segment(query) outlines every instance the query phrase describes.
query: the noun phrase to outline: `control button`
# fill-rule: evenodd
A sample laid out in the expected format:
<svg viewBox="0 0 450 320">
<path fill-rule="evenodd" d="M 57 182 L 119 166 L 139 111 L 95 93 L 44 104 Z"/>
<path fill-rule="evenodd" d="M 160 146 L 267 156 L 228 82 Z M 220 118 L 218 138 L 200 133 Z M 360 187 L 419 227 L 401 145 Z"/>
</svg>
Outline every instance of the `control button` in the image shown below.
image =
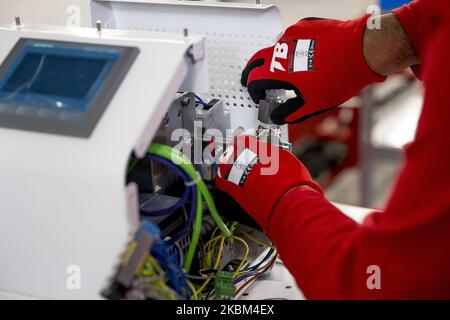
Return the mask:
<svg viewBox="0 0 450 320">
<path fill-rule="evenodd" d="M 8 103 L 4 103 L 6 104 L 3 104 L 3 108 L 2 112 L 5 113 L 11 114 L 12 113 L 16 113 L 18 106 L 17 104 Z"/>
<path fill-rule="evenodd" d="M 36 116 L 40 118 L 58 118 L 61 112 L 60 110 L 56 110 L 51 108 L 39 108 L 39 109 L 37 112 Z"/>
<path fill-rule="evenodd" d="M 82 113 L 76 112 L 64 111 L 60 113 L 59 118 L 59 119 L 67 121 L 78 121 L 82 119 Z"/>
<path fill-rule="evenodd" d="M 20 105 L 18 106 L 17 106 L 15 114 L 25 116 L 30 116 L 35 117 L 37 112 L 36 109 L 36 107 L 27 105 Z"/>
<path fill-rule="evenodd" d="M 7 104 L 3 103 L 0 103 L 0 113 L 4 113 L 6 112 Z"/>
</svg>

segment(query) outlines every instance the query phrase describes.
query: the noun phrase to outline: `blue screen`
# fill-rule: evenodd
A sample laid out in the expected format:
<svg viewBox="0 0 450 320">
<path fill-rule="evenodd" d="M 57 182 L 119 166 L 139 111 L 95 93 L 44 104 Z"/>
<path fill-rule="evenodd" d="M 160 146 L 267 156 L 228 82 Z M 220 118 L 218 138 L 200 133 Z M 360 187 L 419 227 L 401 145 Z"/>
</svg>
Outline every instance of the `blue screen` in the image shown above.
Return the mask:
<svg viewBox="0 0 450 320">
<path fill-rule="evenodd" d="M 63 118 L 67 120 L 81 120 L 108 76 L 121 54 L 120 50 L 108 49 L 100 50 L 94 46 L 84 45 L 56 45 L 30 41 L 17 55 L 10 67 L 0 79 L 0 111 L 6 113 L 23 114 L 42 117 Z"/>
<path fill-rule="evenodd" d="M 106 60 L 87 58 L 81 58 L 73 57 L 69 58 L 62 56 L 28 52 L 17 67 L 15 71 L 5 84 L 2 90 L 9 92 L 16 92 L 24 94 L 37 94 L 58 97 L 64 97 L 82 99 L 86 97 L 90 89 L 99 77 L 106 64 Z"/>
</svg>

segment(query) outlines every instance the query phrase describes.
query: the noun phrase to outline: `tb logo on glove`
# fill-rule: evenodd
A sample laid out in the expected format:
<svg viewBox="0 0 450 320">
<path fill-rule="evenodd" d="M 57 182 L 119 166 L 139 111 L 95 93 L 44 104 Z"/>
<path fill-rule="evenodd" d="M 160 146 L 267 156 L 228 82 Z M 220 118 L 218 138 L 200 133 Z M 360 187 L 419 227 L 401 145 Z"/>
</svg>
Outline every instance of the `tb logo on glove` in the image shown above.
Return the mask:
<svg viewBox="0 0 450 320">
<path fill-rule="evenodd" d="M 295 97 L 288 100 L 275 109 L 270 116 L 275 124 L 297 123 L 338 106 L 358 94 L 360 90 L 370 83 L 384 81 L 385 77 L 378 76 L 367 65 L 363 52 L 363 41 L 368 15 L 360 19 L 349 21 L 330 20 L 311 18 L 303 20 L 287 29 L 281 38 L 274 46 L 260 50 L 249 61 L 242 74 L 242 85 L 248 87 L 251 98 L 257 104 L 265 98 L 266 90 L 273 89 L 283 89 L 295 92 Z"/>
<path fill-rule="evenodd" d="M 275 69 L 283 71 L 286 71 L 282 64 L 278 61 L 277 60 L 277 59 L 281 59 L 286 60 L 288 57 L 288 52 L 289 48 L 287 44 L 285 43 L 277 43 L 274 48 L 274 51 L 272 61 L 270 67 L 270 71 L 275 73 Z"/>
</svg>

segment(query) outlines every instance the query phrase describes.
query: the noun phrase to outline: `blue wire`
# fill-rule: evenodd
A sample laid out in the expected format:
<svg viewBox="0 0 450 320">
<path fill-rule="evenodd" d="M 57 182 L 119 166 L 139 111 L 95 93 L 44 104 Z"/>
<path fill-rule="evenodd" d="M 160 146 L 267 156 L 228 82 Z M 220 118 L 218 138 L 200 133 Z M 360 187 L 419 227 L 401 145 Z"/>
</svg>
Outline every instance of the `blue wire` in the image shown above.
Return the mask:
<svg viewBox="0 0 450 320">
<path fill-rule="evenodd" d="M 250 271 L 254 271 L 260 267 L 264 262 L 268 260 L 271 255 L 272 255 L 275 250 L 272 248 L 271 248 L 266 255 L 259 263 L 255 265 L 242 270 L 241 271 L 241 272 Z"/>
<path fill-rule="evenodd" d="M 187 201 L 190 195 L 194 195 L 192 186 L 185 189 L 185 190 L 181 198 L 177 203 L 170 207 L 161 210 L 153 211 L 140 210 L 141 215 L 146 216 L 154 217 L 155 216 L 162 216 L 167 215 L 175 211 L 183 206 Z M 146 157 L 147 159 L 156 161 L 164 165 L 170 169 L 175 171 L 182 179 L 185 183 L 191 181 L 188 175 L 182 169 L 171 162 L 161 157 L 154 155 L 147 155 Z"/>
<path fill-rule="evenodd" d="M 192 186 L 186 188 L 182 198 L 173 206 L 169 208 L 162 210 L 151 212 L 141 210 L 141 214 L 145 216 L 150 216 L 165 215 L 170 213 L 176 210 L 182 206 L 186 203 L 190 194 L 192 199 L 187 223 L 185 225 L 182 229 L 167 242 L 170 246 L 179 240 L 188 233 L 189 229 L 192 225 L 195 214 L 197 199 L 196 194 L 196 186 Z M 178 166 L 168 160 L 156 155 L 147 155 L 146 158 L 152 160 L 156 161 L 166 166 L 170 169 L 175 171 L 182 178 L 184 182 L 192 182 L 192 181 L 185 171 Z"/>
<path fill-rule="evenodd" d="M 187 282 L 187 278 L 184 273 L 181 267 L 177 262 L 177 260 L 174 256 L 170 254 L 169 249 L 170 248 L 165 241 L 159 241 L 151 250 L 151 254 L 157 259 L 160 265 L 164 270 L 166 274 L 167 280 L 168 285 L 176 291 L 181 295 L 187 298 L 190 291 Z"/>
<path fill-rule="evenodd" d="M 233 283 L 235 285 L 244 280 L 255 275 L 256 274 L 255 272 L 251 272 L 246 274 L 245 274 L 234 280 Z"/>
<path fill-rule="evenodd" d="M 197 95 L 195 95 L 196 102 L 201 104 L 204 108 L 208 109 L 209 107 L 209 105 L 201 98 Z"/>
<path fill-rule="evenodd" d="M 172 207 L 153 212 L 141 210 L 141 214 L 145 216 L 155 216 L 155 213 L 159 215 L 163 212 L 171 213 L 185 204 L 190 195 L 192 195 L 190 210 L 187 223 L 185 225 L 182 230 L 181 230 L 169 240 L 160 242 L 160 245 L 153 248 L 152 252 L 160 263 L 162 268 L 166 271 L 168 278 L 168 284 L 183 296 L 188 297 L 190 290 L 187 284 L 187 279 L 183 271 L 177 258 L 169 254 L 168 248 L 169 248 L 188 233 L 193 221 L 195 215 L 197 199 L 196 186 L 194 185 L 186 188 L 182 198 Z M 192 182 L 192 180 L 183 169 L 166 159 L 155 155 L 146 155 L 147 159 L 156 161 L 166 166 L 177 173 L 181 177 L 184 182 Z"/>
<path fill-rule="evenodd" d="M 257 264 L 251 267 L 241 270 L 241 272 L 244 272 L 249 271 L 249 272 L 237 278 L 233 281 L 234 286 L 235 285 L 244 280 L 255 275 L 256 274 L 255 270 L 259 268 L 264 262 L 268 260 L 268 258 L 272 255 L 275 250 L 276 249 L 271 248 L 263 259 Z"/>
<path fill-rule="evenodd" d="M 189 187 L 193 190 L 191 192 L 193 196 L 192 199 L 190 208 L 190 212 L 189 214 L 187 223 L 186 223 L 184 228 L 181 230 L 168 241 L 169 244 L 172 244 L 179 240 L 188 233 L 191 226 L 193 222 L 196 211 L 196 205 L 198 200 L 196 196 L 196 187 Z"/>
</svg>

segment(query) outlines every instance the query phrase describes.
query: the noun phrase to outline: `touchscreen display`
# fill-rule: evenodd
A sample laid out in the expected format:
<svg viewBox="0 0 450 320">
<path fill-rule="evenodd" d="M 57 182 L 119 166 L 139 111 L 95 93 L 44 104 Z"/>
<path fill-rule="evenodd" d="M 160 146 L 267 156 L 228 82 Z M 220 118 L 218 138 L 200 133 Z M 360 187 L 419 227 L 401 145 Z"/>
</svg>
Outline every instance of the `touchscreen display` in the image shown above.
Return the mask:
<svg viewBox="0 0 450 320">
<path fill-rule="evenodd" d="M 30 119 L 36 119 L 35 123 L 29 129 L 48 132 L 50 123 L 46 123 L 47 128 L 36 126 L 38 122 L 45 119 L 60 122 L 55 126 L 62 128 L 61 121 L 76 123 L 82 128 L 81 122 L 85 121 L 89 122 L 90 114 L 99 114 L 99 109 L 105 109 L 116 89 L 137 55 L 136 48 L 52 41 L 21 39 L 1 67 L 0 80 L 0 118 L 4 115 L 10 117 L 15 116 L 18 123 L 23 122 L 20 118 L 27 118 L 26 122 L 30 123 Z"/>
</svg>

